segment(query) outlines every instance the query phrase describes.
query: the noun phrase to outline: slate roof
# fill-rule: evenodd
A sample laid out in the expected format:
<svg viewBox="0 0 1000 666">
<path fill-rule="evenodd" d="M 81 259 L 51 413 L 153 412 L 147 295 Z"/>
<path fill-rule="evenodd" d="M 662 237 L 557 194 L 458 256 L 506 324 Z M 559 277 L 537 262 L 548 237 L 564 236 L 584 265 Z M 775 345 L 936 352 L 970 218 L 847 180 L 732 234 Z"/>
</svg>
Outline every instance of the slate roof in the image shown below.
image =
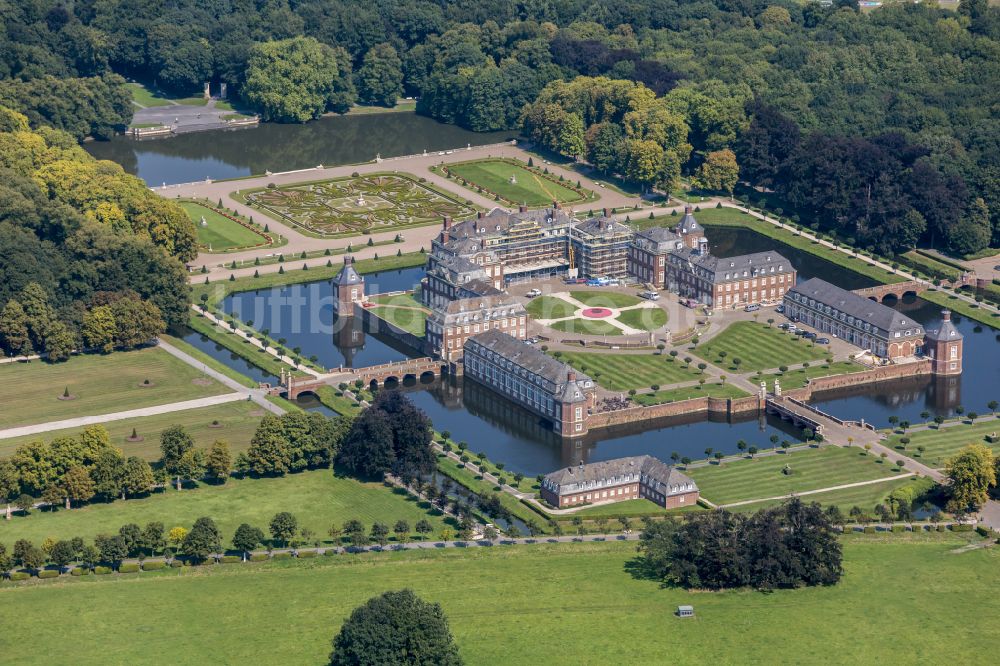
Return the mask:
<svg viewBox="0 0 1000 666">
<path fill-rule="evenodd" d="M 902 329 L 920 327 L 920 324 L 891 308 L 827 282 L 819 278 L 812 278 L 794 286 L 786 295 L 796 293 L 814 300 L 885 331 L 890 333 Z"/>
<path fill-rule="evenodd" d="M 591 487 L 606 487 L 642 479 L 644 484 L 666 495 L 674 495 L 698 490 L 696 483 L 689 477 L 652 456 L 642 455 L 584 464 L 573 467 L 563 468 L 546 475 L 544 481 L 560 495 Z"/>
<path fill-rule="evenodd" d="M 747 278 L 758 277 L 772 274 L 772 267 L 775 275 L 782 273 L 792 273 L 794 268 L 789 260 L 779 253 L 774 251 L 768 251 L 723 258 L 708 254 L 700 254 L 699 251 L 685 247 L 673 251 L 671 253 L 697 266 L 710 272 L 712 283 L 721 283 L 737 279 L 736 272 L 740 280 L 744 279 L 743 272 L 748 272 Z M 726 278 L 727 272 L 731 278 Z"/>
<path fill-rule="evenodd" d="M 577 224 L 573 229 L 577 233 L 592 236 L 601 236 L 623 234 L 632 234 L 632 228 L 616 221 L 612 218 L 602 216 L 590 218 Z"/>
<path fill-rule="evenodd" d="M 514 212 L 499 208 L 495 208 L 481 218 L 476 217 L 454 224 L 448 232 L 451 239 L 463 239 L 476 238 L 505 232 L 520 222 L 525 221 L 534 221 L 541 226 L 564 225 L 572 221 L 565 211 L 558 209 L 542 209 Z"/>
<path fill-rule="evenodd" d="M 345 264 L 344 268 L 333 279 L 333 283 L 340 285 L 353 285 L 362 283 L 363 279 L 354 268 L 352 264 Z"/>
<path fill-rule="evenodd" d="M 679 242 L 679 236 L 671 229 L 664 227 L 654 227 L 636 232 L 635 236 L 637 244 L 651 246 L 647 249 L 654 249 L 660 251 L 665 251 L 675 249 L 676 243 Z"/>
<path fill-rule="evenodd" d="M 704 234 L 704 229 L 696 220 L 691 211 L 691 206 L 686 207 L 684 215 L 677 226 L 678 233 L 683 234 L 693 234 L 703 236 Z"/>
<path fill-rule="evenodd" d="M 942 320 L 936 328 L 926 330 L 925 339 L 935 341 L 955 341 L 963 339 L 963 335 L 955 326 L 950 318 L 950 311 L 946 310 L 942 312 Z"/>
<path fill-rule="evenodd" d="M 559 361 L 536 348 L 498 330 L 490 330 L 472 337 L 470 341 L 476 342 L 518 365 L 550 382 L 559 386 L 568 383 L 567 377 L 571 372 L 576 374 L 576 383 L 580 385 L 587 381 L 594 382 L 589 376 L 576 371 L 570 366 Z M 564 390 L 556 390 L 560 394 L 565 394 Z M 580 388 L 581 398 L 585 399 L 583 392 Z"/>
</svg>

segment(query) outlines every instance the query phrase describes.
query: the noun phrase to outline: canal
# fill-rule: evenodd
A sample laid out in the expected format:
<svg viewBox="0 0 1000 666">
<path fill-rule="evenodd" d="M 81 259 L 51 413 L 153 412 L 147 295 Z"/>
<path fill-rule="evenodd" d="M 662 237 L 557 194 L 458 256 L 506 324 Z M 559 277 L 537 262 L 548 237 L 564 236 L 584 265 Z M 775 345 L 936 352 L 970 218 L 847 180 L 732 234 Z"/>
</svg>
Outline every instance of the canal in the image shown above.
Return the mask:
<svg viewBox="0 0 1000 666">
<path fill-rule="evenodd" d="M 87 143 L 84 147 L 94 157 L 118 162 L 128 173 L 139 176 L 151 186 L 189 182 L 209 178 L 216 180 L 242 177 L 267 171 L 278 172 L 327 165 L 355 164 L 372 161 L 378 156 L 389 157 L 495 143 L 517 137 L 515 132 L 476 133 L 411 113 L 387 113 L 325 117 L 305 124 L 262 123 L 258 128 L 194 133 L 141 141 L 122 136 L 105 141 Z"/>
</svg>

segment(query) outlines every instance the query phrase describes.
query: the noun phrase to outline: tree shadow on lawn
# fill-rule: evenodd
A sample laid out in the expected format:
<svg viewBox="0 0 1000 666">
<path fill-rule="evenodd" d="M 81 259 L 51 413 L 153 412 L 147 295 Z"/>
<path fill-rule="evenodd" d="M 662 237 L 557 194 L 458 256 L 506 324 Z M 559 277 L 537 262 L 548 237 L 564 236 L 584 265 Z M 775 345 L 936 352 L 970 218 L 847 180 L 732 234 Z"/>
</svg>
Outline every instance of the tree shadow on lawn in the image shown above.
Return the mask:
<svg viewBox="0 0 1000 666">
<path fill-rule="evenodd" d="M 664 581 L 657 573 L 652 565 L 643 556 L 635 556 L 626 562 L 623 568 L 633 579 L 638 580 L 650 581 L 659 583 L 661 587 L 673 587 Z"/>
</svg>

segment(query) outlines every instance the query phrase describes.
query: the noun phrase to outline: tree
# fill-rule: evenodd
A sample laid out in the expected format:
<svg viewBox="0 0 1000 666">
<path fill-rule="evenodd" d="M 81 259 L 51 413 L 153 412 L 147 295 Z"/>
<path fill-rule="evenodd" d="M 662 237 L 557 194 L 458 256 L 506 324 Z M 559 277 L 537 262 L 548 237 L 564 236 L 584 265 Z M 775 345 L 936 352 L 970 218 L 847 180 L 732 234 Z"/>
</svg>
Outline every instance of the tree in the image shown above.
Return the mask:
<svg viewBox="0 0 1000 666">
<path fill-rule="evenodd" d="M 390 44 L 382 43 L 371 48 L 365 55 L 361 66 L 356 73 L 356 83 L 359 102 L 366 104 L 374 104 L 389 107 L 394 106 L 397 100 L 403 93 L 403 80 L 402 63 L 396 51 Z"/>
<path fill-rule="evenodd" d="M 282 542 L 287 546 L 290 541 L 295 535 L 298 529 L 298 522 L 295 516 L 288 512 L 278 512 L 271 520 L 269 526 L 271 535 L 274 540 Z"/>
<path fill-rule="evenodd" d="M 260 475 L 282 475 L 288 472 L 291 464 L 291 457 L 281 420 L 272 414 L 268 414 L 262 418 L 251 441 L 251 445 L 246 453 L 250 470 L 254 473 Z"/>
<path fill-rule="evenodd" d="M 739 167 L 734 153 L 728 149 L 710 152 L 706 155 L 705 160 L 699 167 L 693 181 L 698 187 L 708 190 L 725 192 L 731 196 L 739 177 Z"/>
<path fill-rule="evenodd" d="M 416 532 L 420 534 L 424 539 L 433 532 L 433 525 L 426 519 L 421 519 L 416 523 L 415 528 Z"/>
<path fill-rule="evenodd" d="M 28 327 L 28 319 L 23 308 L 19 302 L 13 299 L 7 302 L 0 314 L 0 349 L 12 356 L 26 356 L 31 354 L 32 348 Z"/>
<path fill-rule="evenodd" d="M 194 447 L 194 441 L 181 425 L 175 425 L 169 427 L 162 432 L 160 445 L 161 451 L 161 463 L 164 470 L 175 479 L 177 491 L 181 489 L 181 460 L 186 453 Z"/>
<path fill-rule="evenodd" d="M 97 494 L 109 499 L 117 498 L 122 494 L 123 482 L 125 471 L 125 461 L 119 450 L 109 448 L 100 453 L 90 473 L 94 483 L 94 489 Z"/>
<path fill-rule="evenodd" d="M 37 571 L 41 569 L 47 560 L 47 556 L 43 550 L 35 546 L 31 546 L 23 551 L 20 557 L 20 564 L 26 569 L 30 571 Z"/>
<path fill-rule="evenodd" d="M 212 554 L 222 551 L 221 535 L 214 521 L 208 517 L 202 517 L 197 519 L 189 532 L 185 535 L 181 544 L 181 552 L 196 561 L 202 561 Z"/>
<path fill-rule="evenodd" d="M 136 523 L 129 523 L 119 528 L 119 536 L 123 539 L 128 555 L 133 556 L 137 554 L 142 547 L 142 530 Z"/>
<path fill-rule="evenodd" d="M 49 554 L 49 560 L 61 570 L 65 570 L 68 565 L 77 559 L 77 553 L 71 541 L 65 540 L 61 540 L 56 542 Z"/>
<path fill-rule="evenodd" d="M 976 510 L 989 499 L 989 490 L 996 486 L 996 473 L 994 456 L 991 449 L 984 445 L 976 443 L 967 445 L 946 462 L 946 472 L 951 482 L 948 488 L 949 499 L 947 507 L 950 512 Z"/>
<path fill-rule="evenodd" d="M 261 530 L 246 523 L 242 523 L 237 529 L 234 535 L 232 542 L 233 548 L 242 552 L 243 556 L 243 561 L 246 561 L 249 553 L 259 546 L 264 541 L 264 535 Z"/>
<path fill-rule="evenodd" d="M 165 528 L 164 523 L 157 521 L 153 521 L 148 523 L 143 529 L 140 541 L 143 548 L 149 551 L 151 556 L 166 547 Z"/>
<path fill-rule="evenodd" d="M 0 501 L 5 502 L 5 519 L 11 520 L 11 500 L 16 497 L 20 489 L 19 475 L 13 463 L 8 459 L 0 459 Z"/>
<path fill-rule="evenodd" d="M 380 522 L 376 522 L 372 525 L 370 538 L 382 547 L 386 545 L 388 540 L 389 530 L 388 526 Z"/>
<path fill-rule="evenodd" d="M 173 472 L 178 480 L 177 489 L 180 490 L 181 486 L 180 479 L 197 480 L 201 478 L 205 472 L 205 450 L 192 448 L 184 452 L 180 459 L 173 468 Z"/>
<path fill-rule="evenodd" d="M 97 349 L 104 353 L 109 353 L 114 349 L 117 326 L 110 306 L 98 306 L 87 312 L 83 318 L 82 332 L 84 343 L 88 348 Z"/>
<path fill-rule="evenodd" d="M 208 476 L 217 482 L 224 483 L 228 478 L 232 470 L 232 458 L 228 442 L 221 440 L 216 440 L 210 448 L 205 462 L 205 466 Z"/>
<path fill-rule="evenodd" d="M 410 532 L 410 524 L 405 520 L 398 520 L 393 527 L 393 531 L 396 536 L 397 543 L 405 543 L 408 539 Z"/>
<path fill-rule="evenodd" d="M 351 80 L 350 57 L 343 49 L 330 47 L 311 37 L 301 37 L 259 43 L 251 47 L 247 63 L 245 83 L 242 88 L 242 97 L 252 106 L 260 110 L 263 120 L 283 122 L 304 122 L 318 117 L 326 111 L 346 112 L 354 101 L 355 95 Z"/>
<path fill-rule="evenodd" d="M 103 534 L 99 534 L 95 539 L 95 545 L 100 554 L 101 560 L 110 564 L 113 568 L 117 569 L 122 560 L 128 557 L 128 548 L 125 539 L 119 535 L 111 536 Z"/>
<path fill-rule="evenodd" d="M 148 462 L 136 456 L 130 456 L 124 463 L 121 480 L 122 499 L 130 495 L 137 495 L 149 492 L 155 482 L 152 470 Z"/>
<path fill-rule="evenodd" d="M 384 664 L 390 654 L 393 664 L 457 666 L 462 662 L 440 606 L 423 601 L 410 590 L 406 589 L 396 592 L 387 592 L 370 600 L 352 612 L 333 641 L 333 651 L 330 657 L 331 666 Z"/>
<path fill-rule="evenodd" d="M 62 484 L 66 494 L 66 508 L 70 510 L 73 501 L 80 502 L 85 502 L 91 499 L 94 495 L 96 491 L 94 482 L 86 468 L 82 466 L 78 465 L 69 469 L 63 477 Z"/>
<path fill-rule="evenodd" d="M 168 534 L 168 541 L 173 548 L 178 548 L 182 544 L 188 533 L 188 529 L 178 526 L 171 529 Z"/>
</svg>

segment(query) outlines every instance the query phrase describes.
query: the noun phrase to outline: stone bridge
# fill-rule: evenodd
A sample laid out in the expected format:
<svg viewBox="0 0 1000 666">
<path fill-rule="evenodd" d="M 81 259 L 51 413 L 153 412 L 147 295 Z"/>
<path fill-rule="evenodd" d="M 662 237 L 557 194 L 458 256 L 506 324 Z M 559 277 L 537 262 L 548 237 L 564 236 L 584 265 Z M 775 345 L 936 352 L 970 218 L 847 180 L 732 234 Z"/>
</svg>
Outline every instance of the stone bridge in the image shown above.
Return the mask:
<svg viewBox="0 0 1000 666">
<path fill-rule="evenodd" d="M 408 379 L 419 380 L 424 377 L 439 377 L 447 372 L 447 366 L 445 362 L 428 357 L 410 359 L 354 369 L 346 369 L 321 375 L 316 378 L 302 379 L 295 379 L 289 375 L 283 375 L 280 386 L 268 388 L 272 394 L 283 395 L 292 401 L 304 393 L 314 393 L 323 386 L 337 387 L 340 383 L 353 384 L 359 380 L 368 388 L 377 388 L 389 382 L 402 383 Z"/>
<path fill-rule="evenodd" d="M 853 444 L 861 445 L 878 442 L 880 438 L 872 425 L 860 421 L 844 420 L 824 412 L 813 406 L 789 396 L 767 395 L 765 404 L 767 413 L 777 415 L 783 419 L 791 421 L 796 427 L 809 429 L 822 436 L 825 441 L 843 446 Z"/>
<path fill-rule="evenodd" d="M 882 302 L 887 296 L 894 296 L 898 299 L 902 299 L 904 295 L 911 294 L 915 296 L 928 289 L 928 285 L 914 280 L 890 284 L 882 284 L 871 287 L 852 290 L 857 294 L 878 302 Z"/>
</svg>

